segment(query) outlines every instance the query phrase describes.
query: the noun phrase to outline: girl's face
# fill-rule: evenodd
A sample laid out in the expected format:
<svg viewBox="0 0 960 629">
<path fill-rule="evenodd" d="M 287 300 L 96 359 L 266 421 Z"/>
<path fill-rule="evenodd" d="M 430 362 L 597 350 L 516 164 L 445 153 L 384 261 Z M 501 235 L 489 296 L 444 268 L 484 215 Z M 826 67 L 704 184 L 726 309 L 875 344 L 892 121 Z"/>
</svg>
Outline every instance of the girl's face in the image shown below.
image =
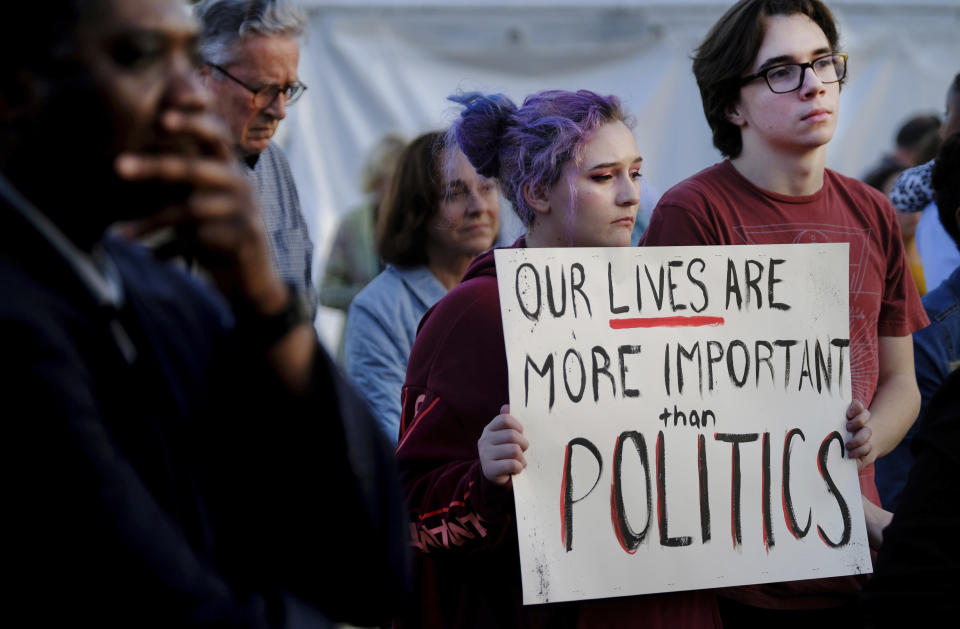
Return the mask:
<svg viewBox="0 0 960 629">
<path fill-rule="evenodd" d="M 439 210 L 427 226 L 429 245 L 445 257 L 473 257 L 493 246 L 499 228 L 499 196 L 495 180 L 483 177 L 478 174 L 461 151 L 457 149 L 448 149 L 440 157 L 441 171 L 444 176 Z M 448 155 L 449 150 L 456 151 L 453 155 Z M 452 158 L 452 163 L 448 169 L 448 160 Z"/>
<path fill-rule="evenodd" d="M 642 159 L 639 155 L 636 142 L 630 129 L 621 121 L 612 121 L 597 129 L 584 146 L 582 165 L 578 166 L 572 159 L 564 167 L 560 179 L 546 191 L 547 211 L 536 216 L 534 229 L 544 238 L 543 246 L 574 246 L 578 247 L 629 246 L 640 197 L 640 168 Z"/>
</svg>

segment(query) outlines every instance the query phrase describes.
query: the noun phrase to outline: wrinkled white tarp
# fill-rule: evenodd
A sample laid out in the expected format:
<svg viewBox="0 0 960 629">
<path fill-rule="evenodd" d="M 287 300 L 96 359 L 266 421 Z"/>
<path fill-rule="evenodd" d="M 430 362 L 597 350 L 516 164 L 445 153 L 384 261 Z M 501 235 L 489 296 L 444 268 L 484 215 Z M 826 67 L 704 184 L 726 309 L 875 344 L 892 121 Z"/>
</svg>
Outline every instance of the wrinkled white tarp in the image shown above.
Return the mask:
<svg viewBox="0 0 960 629">
<path fill-rule="evenodd" d="M 319 280 L 338 217 L 361 201 L 360 170 L 365 154 L 382 134 L 396 130 L 410 136 L 445 125 L 456 111 L 445 97 L 456 90 L 502 91 L 516 100 L 540 88 L 586 89 L 619 95 L 637 119 L 635 131 L 644 160 L 643 177 L 660 192 L 721 158 L 712 145 L 691 69 L 690 54 L 729 3 L 712 1 L 656 3 L 639 0 L 593 4 L 586 8 L 582 2 L 417 2 L 360 0 L 348 3 L 314 2 L 306 2 L 311 15 L 310 34 L 301 54 L 300 77 L 310 88 L 281 125 L 279 139 L 290 159 L 316 249 L 316 276 Z M 916 111 L 943 113 L 945 89 L 960 67 L 960 5 L 954 0 L 927 0 L 915 3 L 880 0 L 831 3 L 840 24 L 843 50 L 850 54 L 849 79 L 843 90 L 839 126 L 828 152 L 828 167 L 857 177 L 891 145 L 897 126 Z M 335 336 L 338 320 L 327 315 L 320 323 L 321 332 Z"/>
</svg>

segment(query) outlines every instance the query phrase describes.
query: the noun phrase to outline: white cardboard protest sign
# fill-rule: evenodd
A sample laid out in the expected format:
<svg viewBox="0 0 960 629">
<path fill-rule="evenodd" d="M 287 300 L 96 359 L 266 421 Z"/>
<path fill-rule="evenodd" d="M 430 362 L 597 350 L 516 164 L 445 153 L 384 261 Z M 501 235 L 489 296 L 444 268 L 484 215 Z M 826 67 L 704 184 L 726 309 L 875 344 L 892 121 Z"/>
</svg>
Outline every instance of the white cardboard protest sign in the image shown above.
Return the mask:
<svg viewBox="0 0 960 629">
<path fill-rule="evenodd" d="M 869 573 L 871 566 L 855 461 L 845 457 L 845 411 L 851 399 L 848 309 L 848 248 L 846 244 L 807 245 L 627 248 L 507 249 L 495 251 L 508 366 L 511 413 L 521 421 L 531 444 L 526 454 L 527 468 L 513 479 L 525 604 Z"/>
</svg>

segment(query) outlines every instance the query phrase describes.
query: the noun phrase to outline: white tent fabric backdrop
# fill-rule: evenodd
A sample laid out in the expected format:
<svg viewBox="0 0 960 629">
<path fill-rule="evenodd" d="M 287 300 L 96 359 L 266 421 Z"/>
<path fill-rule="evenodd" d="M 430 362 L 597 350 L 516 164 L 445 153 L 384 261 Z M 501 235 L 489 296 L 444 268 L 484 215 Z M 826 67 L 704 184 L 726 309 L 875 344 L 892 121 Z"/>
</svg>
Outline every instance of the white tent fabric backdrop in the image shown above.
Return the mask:
<svg viewBox="0 0 960 629">
<path fill-rule="evenodd" d="M 457 109 L 445 98 L 456 90 L 502 92 L 516 100 L 533 91 L 552 88 L 586 89 L 619 95 L 636 118 L 635 132 L 644 161 L 643 176 L 652 189 L 662 191 L 721 158 L 712 146 L 689 58 L 709 27 L 730 3 L 712 0 L 669 2 L 634 1 L 585 3 L 560 0 L 510 2 L 461 1 L 439 3 L 358 0 L 342 3 L 306 1 L 310 17 L 310 34 L 302 49 L 299 73 L 309 89 L 281 126 L 278 140 L 288 153 L 316 250 L 315 277 L 319 278 L 339 217 L 362 200 L 360 173 L 365 154 L 383 134 L 394 131 L 410 136 L 450 123 Z M 842 47 L 850 55 L 848 80 L 842 94 L 839 124 L 828 153 L 828 167 L 857 177 L 891 145 L 898 125 L 915 112 L 943 113 L 946 88 L 960 67 L 960 2 L 953 0 L 900 1 L 878 0 L 830 2 L 840 24 Z M 317 325 L 325 341 L 331 342 L 339 331 L 339 314 L 324 309 Z M 507 238 L 520 229 L 513 217 L 505 215 Z"/>
</svg>

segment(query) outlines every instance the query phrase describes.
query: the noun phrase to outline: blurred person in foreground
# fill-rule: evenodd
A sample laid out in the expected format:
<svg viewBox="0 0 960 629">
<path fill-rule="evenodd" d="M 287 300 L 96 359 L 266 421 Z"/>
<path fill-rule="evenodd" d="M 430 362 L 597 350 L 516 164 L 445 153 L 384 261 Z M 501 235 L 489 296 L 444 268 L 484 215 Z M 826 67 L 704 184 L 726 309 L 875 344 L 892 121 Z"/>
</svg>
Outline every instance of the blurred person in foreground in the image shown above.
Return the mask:
<svg viewBox="0 0 960 629">
<path fill-rule="evenodd" d="M 960 610 L 957 594 L 957 575 L 960 570 L 960 547 L 956 542 L 956 534 L 960 527 L 960 491 L 956 482 L 956 472 L 960 464 L 960 453 L 956 446 L 960 436 L 960 370 L 953 370 L 930 401 L 925 419 L 913 441 L 911 448 L 915 461 L 910 472 L 895 514 L 886 513 L 886 524 L 882 531 L 879 551 L 874 573 L 865 585 L 860 601 L 865 627 L 937 626 L 950 623 Z"/>
<path fill-rule="evenodd" d="M 510 415 L 506 357 L 494 255 L 492 251 L 476 258 L 458 286 L 425 315 L 411 353 L 403 394 L 403 413 L 397 454 L 410 511 L 409 518 L 416 554 L 415 605 L 401 621 L 403 627 L 644 627 L 650 629 L 720 626 L 713 591 L 709 590 L 523 606 L 512 475 L 522 472 L 529 441 L 523 434 L 522 418 Z M 641 156 L 619 99 L 583 90 L 573 92 L 554 90 L 530 94 L 519 107 L 503 95 L 467 94 L 451 98 L 465 107 L 450 133 L 482 176 L 496 179 L 528 231 L 512 247 L 628 247 L 640 199 Z"/>
<path fill-rule="evenodd" d="M 367 624 L 388 620 L 403 593 L 407 563 L 394 459 L 365 410 L 319 346 L 300 293 L 282 281 L 270 263 L 269 248 L 251 191 L 198 75 L 197 26 L 180 0 L 62 0 L 10 5 L 0 28 L 4 62 L 0 90 L 0 277 L 6 297 L 0 302 L 0 342 L 5 350 L 1 381 L 5 403 L 7 567 L 15 576 L 7 614 L 37 626 L 147 627 L 326 627 L 333 619 Z M 222 294 L 150 256 L 144 249 L 106 231 L 123 219 L 130 237 L 174 225 L 184 248 L 212 271 Z"/>
<path fill-rule="evenodd" d="M 340 221 L 325 265 L 323 278 L 319 290 L 319 300 L 322 305 L 339 310 L 345 315 L 353 299 L 383 268 L 378 255 L 375 242 L 376 226 L 383 202 L 387 195 L 400 154 L 406 146 L 406 139 L 396 134 L 386 134 L 375 146 L 368 157 L 363 169 L 363 190 L 368 198 L 363 204 L 347 213 Z M 338 345 L 337 359 L 342 362 L 344 358 L 344 335 L 341 333 Z"/>
<path fill-rule="evenodd" d="M 874 188 L 825 168 L 826 149 L 838 122 L 841 85 L 846 76 L 847 55 L 840 51 L 838 31 L 829 8 L 818 0 L 742 0 L 730 8 L 711 29 L 695 55 L 693 66 L 715 145 L 727 159 L 688 178 L 663 195 L 640 245 L 718 245 L 849 242 L 849 301 L 852 402 L 836 422 L 849 432 L 844 454 L 858 461 L 863 498 L 879 505 L 873 462 L 894 449 L 915 419 L 920 401 L 914 374 L 911 333 L 928 324 L 905 260 L 899 228 L 889 201 Z M 726 625 L 749 626 L 768 623 L 785 626 L 815 622 L 858 622 L 856 598 L 864 577 L 850 576 L 722 589 L 719 606 Z"/>
<path fill-rule="evenodd" d="M 401 395 L 409 355 L 422 315 L 460 281 L 472 259 L 493 246 L 499 229 L 499 196 L 495 180 L 478 174 L 458 148 L 447 146 L 443 132 L 433 131 L 415 138 L 401 154 L 380 221 L 378 239 L 378 250 L 387 267 L 355 297 L 348 312 L 345 335 L 346 373 L 369 404 L 386 435 L 395 444 L 400 423 Z"/>
<path fill-rule="evenodd" d="M 923 406 L 911 440 L 901 444 L 903 468 L 891 470 L 903 474 L 897 478 L 895 514 L 880 513 L 885 526 L 880 534 L 880 549 L 874 575 L 867 583 L 861 596 L 861 605 L 868 627 L 902 627 L 906 623 L 928 618 L 938 621 L 955 616 L 960 609 L 956 594 L 957 573 L 960 569 L 960 550 L 954 537 L 960 528 L 960 491 L 955 479 L 960 460 L 956 444 L 960 436 L 960 275 L 959 266 L 940 286 L 926 295 L 923 301 L 932 322 L 931 326 L 914 334 L 918 381 L 923 399 Z M 933 167 L 931 179 L 942 225 L 960 248 L 960 132 L 946 139 Z"/>
<path fill-rule="evenodd" d="M 927 408 L 933 396 L 950 374 L 960 366 L 960 264 L 947 278 L 923 298 L 923 304 L 932 325 L 913 334 L 916 378 L 921 395 L 920 413 L 916 422 L 895 450 L 877 463 L 877 483 L 885 509 L 897 511 L 910 468 L 913 464 L 912 441 L 922 427 Z M 960 227 L 957 214 L 960 209 L 960 130 L 944 141 L 931 169 L 931 185 L 940 223 L 950 237 L 955 248 L 960 252 Z"/>
<path fill-rule="evenodd" d="M 212 109 L 224 122 L 231 137 L 231 146 L 255 193 L 274 265 L 284 281 L 294 283 L 306 297 L 312 319 L 317 307 L 317 297 L 312 277 L 313 247 L 302 212 L 295 182 L 285 155 L 271 140 L 286 112 L 305 92 L 306 87 L 298 78 L 299 40 L 304 34 L 307 22 L 305 14 L 289 0 L 202 0 L 193 7 L 201 28 L 200 52 L 204 62 L 199 68 L 206 86 L 213 94 Z"/>
</svg>

